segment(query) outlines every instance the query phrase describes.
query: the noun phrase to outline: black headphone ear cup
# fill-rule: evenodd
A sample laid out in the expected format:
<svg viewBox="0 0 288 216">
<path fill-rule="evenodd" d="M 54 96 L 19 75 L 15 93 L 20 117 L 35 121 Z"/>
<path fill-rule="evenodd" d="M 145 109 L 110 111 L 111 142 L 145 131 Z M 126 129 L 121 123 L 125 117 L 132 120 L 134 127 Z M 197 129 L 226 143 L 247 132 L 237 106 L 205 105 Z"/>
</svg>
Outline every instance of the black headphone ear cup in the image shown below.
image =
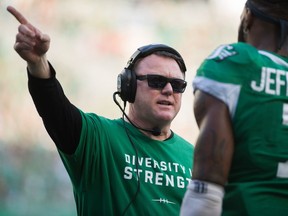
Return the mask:
<svg viewBox="0 0 288 216">
<path fill-rule="evenodd" d="M 129 69 L 125 68 L 118 76 L 117 81 L 118 79 L 117 84 L 118 91 L 120 94 L 120 96 L 123 101 L 127 101 L 131 103 L 133 103 L 135 100 L 136 93 L 137 87 L 136 74 L 132 71 Z"/>
<path fill-rule="evenodd" d="M 117 87 L 119 95 L 124 102 L 128 101 L 128 102 L 132 103 L 136 100 L 135 99 L 137 88 L 137 84 L 136 75 L 134 71 L 134 69 L 135 65 L 138 60 L 158 51 L 165 51 L 177 56 L 180 59 L 176 60 L 180 68 L 183 73 L 186 71 L 186 67 L 184 61 L 179 53 L 174 49 L 173 48 L 163 44 L 151 44 L 138 48 L 130 58 L 128 61 L 126 66 L 122 72 L 118 75 L 117 80 Z"/>
</svg>

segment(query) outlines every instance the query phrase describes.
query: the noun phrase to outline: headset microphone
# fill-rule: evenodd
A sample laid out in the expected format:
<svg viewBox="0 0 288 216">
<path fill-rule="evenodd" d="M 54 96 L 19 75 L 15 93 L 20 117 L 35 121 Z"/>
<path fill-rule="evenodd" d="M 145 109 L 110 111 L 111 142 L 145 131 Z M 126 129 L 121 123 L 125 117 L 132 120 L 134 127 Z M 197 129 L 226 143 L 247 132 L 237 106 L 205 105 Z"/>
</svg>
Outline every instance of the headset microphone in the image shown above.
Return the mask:
<svg viewBox="0 0 288 216">
<path fill-rule="evenodd" d="M 158 127 L 154 127 L 151 132 L 152 134 L 152 135 L 156 136 L 160 136 L 161 134 L 161 129 Z"/>
<path fill-rule="evenodd" d="M 148 132 L 155 136 L 160 136 L 161 134 L 161 129 L 158 127 L 157 126 L 150 130 L 151 129 L 147 129 L 141 128 L 134 124 L 130 119 L 125 112 L 125 111 L 120 105 L 116 99 L 116 95 L 117 95 L 121 94 L 118 92 L 114 92 L 113 97 L 113 99 L 117 106 L 119 107 L 123 114 L 132 125 L 138 129 L 144 131 Z M 123 102 L 126 103 L 126 101 Z M 124 106 L 125 108 L 125 105 Z"/>
<path fill-rule="evenodd" d="M 152 129 L 151 130 L 147 129 L 141 128 L 132 123 L 127 117 L 126 115 L 126 117 L 131 124 L 138 129 L 144 131 L 148 132 L 155 136 L 160 136 L 161 135 L 161 131 L 159 127 L 155 127 Z"/>
</svg>

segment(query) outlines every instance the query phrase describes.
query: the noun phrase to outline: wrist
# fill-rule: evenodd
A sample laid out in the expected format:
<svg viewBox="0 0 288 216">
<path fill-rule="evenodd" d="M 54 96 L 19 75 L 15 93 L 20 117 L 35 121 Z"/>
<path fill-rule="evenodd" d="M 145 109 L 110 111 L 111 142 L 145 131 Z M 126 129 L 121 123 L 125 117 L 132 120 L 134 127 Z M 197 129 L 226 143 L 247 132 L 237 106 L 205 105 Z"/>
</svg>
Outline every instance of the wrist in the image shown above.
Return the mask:
<svg viewBox="0 0 288 216">
<path fill-rule="evenodd" d="M 27 64 L 28 72 L 33 76 L 39 78 L 46 79 L 51 77 L 51 74 L 49 64 L 45 56 L 43 57 L 41 57 L 39 61 L 35 63 L 33 63 L 27 62 Z"/>
<path fill-rule="evenodd" d="M 222 211 L 222 201 L 224 194 L 224 189 L 222 186 L 208 182 L 201 181 L 197 180 L 192 180 L 189 184 L 186 192 L 182 202 L 180 214 L 182 216 L 220 216 Z"/>
</svg>

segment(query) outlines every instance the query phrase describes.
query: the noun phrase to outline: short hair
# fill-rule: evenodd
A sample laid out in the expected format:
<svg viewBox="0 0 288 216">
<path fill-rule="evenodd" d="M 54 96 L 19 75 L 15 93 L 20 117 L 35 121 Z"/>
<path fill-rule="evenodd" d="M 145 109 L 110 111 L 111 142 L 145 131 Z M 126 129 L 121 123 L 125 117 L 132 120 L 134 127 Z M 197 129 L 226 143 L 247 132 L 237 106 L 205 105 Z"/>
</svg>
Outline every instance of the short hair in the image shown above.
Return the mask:
<svg viewBox="0 0 288 216">
<path fill-rule="evenodd" d="M 176 55 L 170 52 L 166 51 L 156 51 L 152 53 L 149 55 L 156 54 L 154 55 L 165 57 L 170 58 L 175 60 L 179 66 L 181 71 L 184 76 L 185 79 L 185 72 L 181 66 L 183 63 L 182 64 L 183 59 Z M 145 55 L 145 57 L 138 59 L 136 63 L 134 65 L 133 69 L 135 70 L 137 67 L 139 63 L 142 59 L 146 57 Z"/>
<path fill-rule="evenodd" d="M 257 17 L 265 21 L 276 24 L 279 26 L 279 38 L 277 47 L 277 51 L 280 50 L 285 43 L 287 39 L 288 27 L 288 1 L 286 0 L 247 0 L 246 5 L 246 7 L 250 8 L 251 12 Z"/>
<path fill-rule="evenodd" d="M 288 0 L 247 0 L 250 1 L 260 10 L 268 15 L 269 15 L 275 18 L 280 19 L 288 20 Z"/>
</svg>

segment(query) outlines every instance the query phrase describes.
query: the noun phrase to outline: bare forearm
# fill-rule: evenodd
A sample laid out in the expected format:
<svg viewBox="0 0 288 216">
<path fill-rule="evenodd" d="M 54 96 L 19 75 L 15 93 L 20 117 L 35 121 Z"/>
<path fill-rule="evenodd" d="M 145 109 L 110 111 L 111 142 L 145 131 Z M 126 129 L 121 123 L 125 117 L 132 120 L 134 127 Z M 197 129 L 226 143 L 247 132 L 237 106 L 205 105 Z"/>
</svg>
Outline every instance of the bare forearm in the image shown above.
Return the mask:
<svg viewBox="0 0 288 216">
<path fill-rule="evenodd" d="M 194 113 L 200 130 L 196 144 L 194 157 L 193 178 L 196 179 L 213 183 L 224 186 L 227 181 L 233 153 L 234 149 L 234 140 L 229 111 L 226 105 L 222 102 L 210 95 L 200 91 L 197 91 L 195 95 Z"/>
</svg>

